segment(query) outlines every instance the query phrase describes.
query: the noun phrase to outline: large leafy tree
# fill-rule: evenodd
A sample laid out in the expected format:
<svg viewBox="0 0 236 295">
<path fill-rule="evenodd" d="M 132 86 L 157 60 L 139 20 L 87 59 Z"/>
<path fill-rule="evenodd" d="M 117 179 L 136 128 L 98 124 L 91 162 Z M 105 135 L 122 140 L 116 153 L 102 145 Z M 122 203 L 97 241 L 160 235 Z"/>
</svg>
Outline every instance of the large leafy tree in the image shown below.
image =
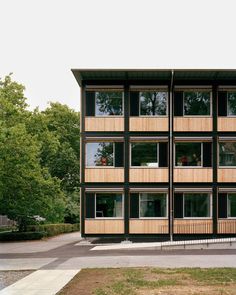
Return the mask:
<svg viewBox="0 0 236 295">
<path fill-rule="evenodd" d="M 10 75 L 0 81 L 0 214 L 6 214 L 8 217 L 18 221 L 21 230 L 24 230 L 26 225 L 31 217 L 35 215 L 39 215 L 46 218 L 46 222 L 60 222 L 64 220 L 69 221 L 78 221 L 79 209 L 79 114 L 71 110 L 66 106 L 56 103 L 51 104 L 47 111 L 41 112 L 37 109 L 32 112 L 27 110 L 26 98 L 24 96 L 24 86 L 13 81 Z"/>
</svg>

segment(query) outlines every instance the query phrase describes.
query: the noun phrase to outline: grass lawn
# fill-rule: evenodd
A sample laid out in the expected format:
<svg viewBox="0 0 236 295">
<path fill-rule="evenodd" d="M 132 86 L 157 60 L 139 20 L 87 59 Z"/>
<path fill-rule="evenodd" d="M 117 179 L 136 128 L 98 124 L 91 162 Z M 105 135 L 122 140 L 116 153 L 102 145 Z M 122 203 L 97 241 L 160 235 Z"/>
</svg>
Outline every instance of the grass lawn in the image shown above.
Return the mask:
<svg viewBox="0 0 236 295">
<path fill-rule="evenodd" d="M 60 295 L 75 295 L 79 294 L 87 295 L 91 294 L 98 295 L 160 295 L 181 295 L 185 294 L 197 295 L 201 294 L 208 295 L 236 295 L 236 268 L 212 268 L 208 269 L 192 268 L 169 269 L 149 268 L 118 268 L 104 269 L 100 269 L 84 269 L 66 286 L 61 290 Z"/>
</svg>

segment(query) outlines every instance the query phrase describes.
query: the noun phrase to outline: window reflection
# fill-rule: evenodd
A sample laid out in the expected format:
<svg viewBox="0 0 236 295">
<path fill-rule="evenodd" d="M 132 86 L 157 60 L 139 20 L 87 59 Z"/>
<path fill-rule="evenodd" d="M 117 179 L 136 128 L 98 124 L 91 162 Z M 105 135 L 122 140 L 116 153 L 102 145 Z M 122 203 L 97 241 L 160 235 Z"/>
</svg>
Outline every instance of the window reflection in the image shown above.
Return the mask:
<svg viewBox="0 0 236 295">
<path fill-rule="evenodd" d="M 222 166 L 236 166 L 236 142 L 224 142 L 226 143 L 221 142 L 220 144 L 219 142 L 219 165 Z"/>
<path fill-rule="evenodd" d="M 96 217 L 108 217 L 108 218 L 122 217 L 122 194 L 115 194 L 103 193 L 99 193 L 101 194 L 96 194 Z"/>
<path fill-rule="evenodd" d="M 149 143 L 132 143 L 131 146 L 131 166 L 141 166 L 158 167 L 158 155 L 157 153 L 158 145 L 157 143 L 153 143 L 147 142 Z"/>
<path fill-rule="evenodd" d="M 140 92 L 140 115 L 149 116 L 166 115 L 167 113 L 167 92 Z"/>
<path fill-rule="evenodd" d="M 166 217 L 166 194 L 156 194 L 152 193 L 152 194 L 145 193 L 141 193 L 140 196 L 140 217 Z"/>
<path fill-rule="evenodd" d="M 209 217 L 210 215 L 210 195 L 205 193 L 201 193 L 203 194 L 184 194 L 184 217 Z"/>
<path fill-rule="evenodd" d="M 113 92 L 109 91 L 105 92 L 101 92 L 95 92 L 95 104 L 96 102 L 95 115 L 98 116 L 110 116 L 114 115 L 118 116 L 123 115 L 123 92 Z"/>
<path fill-rule="evenodd" d="M 175 165 L 178 166 L 201 166 L 202 164 L 201 147 L 201 143 L 176 143 L 175 146 L 175 152 L 176 150 L 175 159 Z"/>
<path fill-rule="evenodd" d="M 114 166 L 114 144 L 111 142 L 100 142 L 98 143 L 87 143 L 86 146 L 86 166 Z"/>
<path fill-rule="evenodd" d="M 205 92 L 207 91 L 202 92 L 198 91 L 185 91 L 184 94 L 184 115 L 210 115 L 210 92 Z"/>
</svg>

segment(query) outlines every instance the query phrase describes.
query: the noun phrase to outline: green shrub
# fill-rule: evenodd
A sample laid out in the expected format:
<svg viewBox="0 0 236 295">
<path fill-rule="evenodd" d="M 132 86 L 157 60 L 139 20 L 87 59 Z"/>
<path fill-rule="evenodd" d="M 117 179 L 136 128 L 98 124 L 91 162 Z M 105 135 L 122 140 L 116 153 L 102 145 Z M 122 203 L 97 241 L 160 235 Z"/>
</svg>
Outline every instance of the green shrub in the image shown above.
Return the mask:
<svg viewBox="0 0 236 295">
<path fill-rule="evenodd" d="M 14 241 L 31 240 L 37 240 L 41 239 L 46 236 L 46 233 L 42 231 L 38 232 L 37 231 L 33 232 L 21 232 L 15 231 L 13 232 L 1 232 L 0 235 L 0 241 Z"/>
<path fill-rule="evenodd" d="M 11 231 L 16 230 L 16 227 L 12 226 L 3 226 L 5 227 L 0 227 L 0 232 L 7 232 Z"/>
<path fill-rule="evenodd" d="M 68 233 L 79 230 L 79 224 L 45 224 L 41 225 L 32 225 L 27 228 L 30 231 L 36 232 L 41 231 L 46 232 L 46 233 L 48 237 L 53 236 L 64 233 Z"/>
</svg>

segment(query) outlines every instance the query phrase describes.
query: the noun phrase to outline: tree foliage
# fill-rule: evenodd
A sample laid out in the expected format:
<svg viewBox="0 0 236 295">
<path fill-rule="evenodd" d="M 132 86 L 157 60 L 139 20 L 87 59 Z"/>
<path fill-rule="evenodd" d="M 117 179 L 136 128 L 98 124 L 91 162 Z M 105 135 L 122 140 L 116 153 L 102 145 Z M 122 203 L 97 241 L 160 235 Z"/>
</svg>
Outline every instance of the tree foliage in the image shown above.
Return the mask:
<svg viewBox="0 0 236 295">
<path fill-rule="evenodd" d="M 6 214 L 10 218 L 17 221 L 21 230 L 25 230 L 27 223 L 32 222 L 31 218 L 36 215 L 44 217 L 48 223 L 61 222 L 65 220 L 70 220 L 70 222 L 78 222 L 79 212 L 79 118 L 79 114 L 65 106 L 58 103 L 52 103 L 46 110 L 41 112 L 37 109 L 32 112 L 27 110 L 26 98 L 24 96 L 24 87 L 16 82 L 12 81 L 11 76 L 7 76 L 4 80 L 0 80 L 0 214 Z"/>
</svg>

